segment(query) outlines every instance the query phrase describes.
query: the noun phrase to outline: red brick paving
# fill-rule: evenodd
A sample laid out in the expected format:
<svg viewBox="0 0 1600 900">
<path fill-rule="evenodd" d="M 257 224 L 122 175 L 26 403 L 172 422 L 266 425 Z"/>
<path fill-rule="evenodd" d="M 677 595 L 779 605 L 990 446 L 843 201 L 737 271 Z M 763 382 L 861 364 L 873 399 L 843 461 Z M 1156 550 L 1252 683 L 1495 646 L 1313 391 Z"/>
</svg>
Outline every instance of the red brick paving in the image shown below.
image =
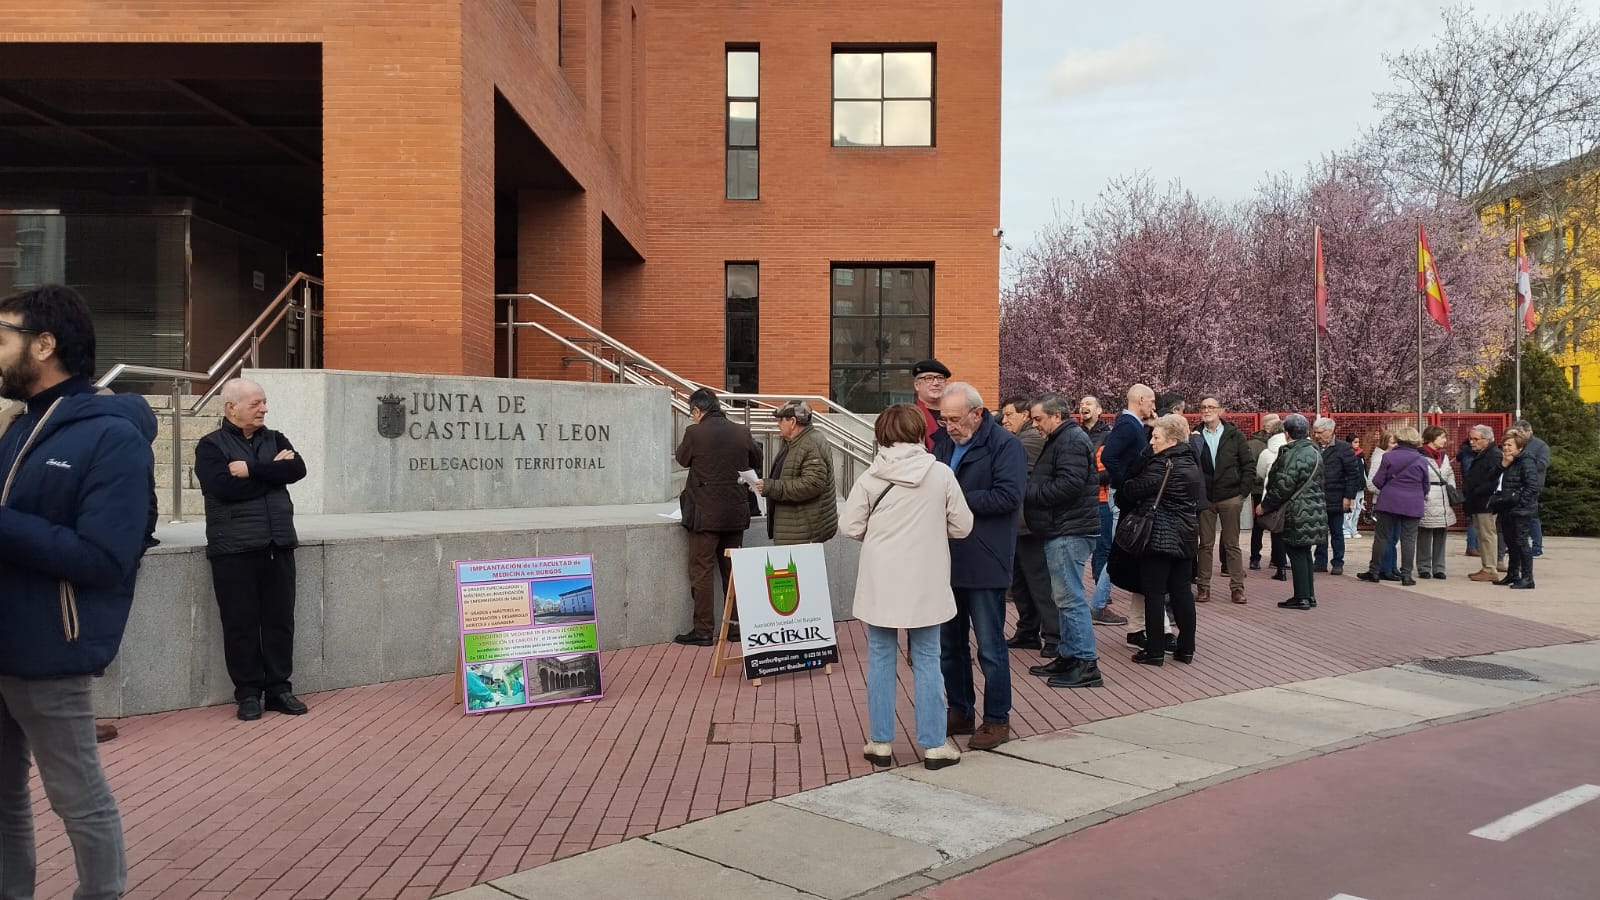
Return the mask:
<svg viewBox="0 0 1600 900">
<path fill-rule="evenodd" d="M 602 701 L 466 717 L 453 702 L 450 675 L 342 690 L 309 697 L 311 715 L 238 723 L 230 705 L 122 720 L 119 739 L 101 747 L 127 829 L 131 898 L 423 898 L 724 811 L 869 773 L 859 754 L 866 722 L 862 626 L 851 621 L 838 627 L 842 662 L 832 673 L 774 678 L 752 687 L 734 671 L 711 681 L 707 649 L 660 645 L 607 652 L 601 667 L 608 695 Z M 1025 672 L 1037 655 L 1013 651 L 1014 731 L 1024 736 L 1197 699 L 1389 665 L 1425 656 L 1457 656 L 1583 640 L 1585 635 L 1350 578 L 1319 578 L 1320 609 L 1305 614 L 1275 608 L 1288 585 L 1253 576 L 1250 605 L 1203 604 L 1196 663 L 1155 668 L 1132 665 L 1120 629 L 1098 628 L 1106 689 L 1057 691 Z M 69 897 L 73 885 L 71 849 L 36 785 L 41 900 Z M 912 762 L 910 673 L 902 667 L 896 757 Z"/>
</svg>

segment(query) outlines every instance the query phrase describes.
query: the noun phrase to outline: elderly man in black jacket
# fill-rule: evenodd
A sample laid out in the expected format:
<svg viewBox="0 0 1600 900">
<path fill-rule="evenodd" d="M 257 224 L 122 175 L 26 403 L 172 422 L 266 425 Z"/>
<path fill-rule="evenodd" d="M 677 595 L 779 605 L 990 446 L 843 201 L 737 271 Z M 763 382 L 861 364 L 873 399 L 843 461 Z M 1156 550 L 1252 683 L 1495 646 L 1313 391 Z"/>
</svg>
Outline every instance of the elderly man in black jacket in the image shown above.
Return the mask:
<svg viewBox="0 0 1600 900">
<path fill-rule="evenodd" d="M 1240 545 L 1240 521 L 1243 507 L 1253 488 L 1255 461 L 1246 437 L 1237 427 L 1221 419 L 1223 407 L 1216 395 L 1206 395 L 1200 400 L 1201 426 L 1191 435 L 1191 445 L 1205 481 L 1206 497 L 1198 516 L 1199 543 L 1196 602 L 1207 602 L 1210 597 L 1213 551 L 1220 534 L 1232 602 L 1242 604 L 1246 602 L 1244 583 L 1246 576 Z"/>
<path fill-rule="evenodd" d="M 1481 424 L 1472 427 L 1467 440 L 1475 456 L 1472 465 L 1463 477 L 1464 511 L 1470 518 L 1477 534 L 1480 564 L 1479 570 L 1468 575 L 1469 580 L 1494 583 L 1499 577 L 1496 568 L 1499 544 L 1496 528 L 1496 514 L 1490 507 L 1490 501 L 1498 485 L 1502 472 L 1502 449 L 1496 442 L 1493 430 L 1490 426 Z"/>
<path fill-rule="evenodd" d="M 1069 402 L 1059 394 L 1045 393 L 1033 401 L 1030 418 L 1046 442 L 1029 477 L 1025 494 L 1024 520 L 1032 534 L 1043 537 L 1054 602 L 1058 615 L 1060 639 L 1057 657 L 1048 664 L 1030 668 L 1031 674 L 1049 676 L 1052 687 L 1092 687 L 1104 685 L 1098 668 L 1096 642 L 1085 583 L 1085 570 L 1091 563 L 1100 528 L 1093 443 L 1073 416 Z"/>
<path fill-rule="evenodd" d="M 1349 443 L 1335 437 L 1336 422 L 1331 418 L 1319 417 L 1313 423 L 1311 437 L 1322 453 L 1325 503 L 1329 525 L 1328 536 L 1314 551 L 1313 571 L 1342 575 L 1345 549 L 1344 516 L 1353 508 L 1354 500 L 1365 490 L 1366 480 L 1360 461 Z M 1331 568 L 1329 556 L 1330 542 L 1332 547 Z"/>
<path fill-rule="evenodd" d="M 286 486 L 306 477 L 306 465 L 284 434 L 264 427 L 268 400 L 260 384 L 237 378 L 223 385 L 224 419 L 220 428 L 200 439 L 195 452 L 195 473 L 205 497 L 207 548 L 222 625 L 225 662 L 234 687 L 239 720 L 259 720 L 263 707 L 290 715 L 302 715 L 309 710 L 292 692 L 291 680 L 293 657 L 297 534 L 293 522 L 293 504 Z"/>
</svg>

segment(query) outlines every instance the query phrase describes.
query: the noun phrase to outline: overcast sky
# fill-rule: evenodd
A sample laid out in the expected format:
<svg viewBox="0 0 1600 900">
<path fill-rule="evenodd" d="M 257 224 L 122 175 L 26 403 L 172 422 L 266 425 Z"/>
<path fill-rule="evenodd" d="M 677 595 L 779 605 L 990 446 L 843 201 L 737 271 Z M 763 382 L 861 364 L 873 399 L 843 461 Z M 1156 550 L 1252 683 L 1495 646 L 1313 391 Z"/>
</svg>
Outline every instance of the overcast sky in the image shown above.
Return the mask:
<svg viewBox="0 0 1600 900">
<path fill-rule="evenodd" d="M 1389 84 L 1382 55 L 1433 43 L 1444 3 L 1394 0 L 1151 0 L 1088 3 L 1083 0 L 1004 0 L 1002 220 L 1006 243 L 1018 249 L 1062 207 L 1088 205 L 1114 177 L 1144 171 L 1161 184 L 1176 178 L 1199 195 L 1231 201 L 1246 199 L 1269 172 L 1298 174 L 1325 152 L 1346 148 L 1375 117 L 1372 95 Z M 1484 15 L 1543 7 L 1543 0 L 1476 0 L 1475 7 Z"/>
</svg>

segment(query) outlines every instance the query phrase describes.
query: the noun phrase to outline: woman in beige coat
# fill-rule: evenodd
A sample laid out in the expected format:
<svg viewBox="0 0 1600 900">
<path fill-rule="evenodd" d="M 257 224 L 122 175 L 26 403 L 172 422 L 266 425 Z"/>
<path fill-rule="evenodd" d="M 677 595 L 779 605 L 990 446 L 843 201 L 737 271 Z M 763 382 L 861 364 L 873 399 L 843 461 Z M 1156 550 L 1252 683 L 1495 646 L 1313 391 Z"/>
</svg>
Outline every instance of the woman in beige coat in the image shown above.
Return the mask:
<svg viewBox="0 0 1600 900">
<path fill-rule="evenodd" d="M 892 406 L 878 417 L 874 434 L 879 447 L 876 458 L 853 487 L 841 517 L 840 532 L 849 538 L 863 541 L 852 614 L 867 624 L 867 685 L 870 739 L 862 754 L 875 765 L 888 766 L 892 761 L 899 629 L 906 629 L 913 664 L 916 737 L 928 770 L 959 763 L 960 751 L 946 734 L 945 701 L 940 664 L 940 625 L 954 616 L 956 608 L 950 585 L 949 540 L 968 536 L 974 520 L 951 469 L 938 463 L 924 448 L 925 421 L 919 409 L 906 403 Z"/>
</svg>

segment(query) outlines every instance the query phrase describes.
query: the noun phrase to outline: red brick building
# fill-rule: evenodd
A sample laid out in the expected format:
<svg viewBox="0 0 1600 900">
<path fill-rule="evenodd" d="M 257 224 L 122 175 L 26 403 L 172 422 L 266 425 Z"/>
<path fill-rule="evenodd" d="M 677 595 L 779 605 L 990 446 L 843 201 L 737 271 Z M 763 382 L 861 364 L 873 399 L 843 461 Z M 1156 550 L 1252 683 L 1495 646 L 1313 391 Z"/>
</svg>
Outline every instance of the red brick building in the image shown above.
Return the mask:
<svg viewBox="0 0 1600 900">
<path fill-rule="evenodd" d="M 309 270 L 326 278 L 322 364 L 332 368 L 494 375 L 505 371 L 495 292 L 534 291 L 686 377 L 735 389 L 828 394 L 865 409 L 909 391 L 908 364 L 931 353 L 986 391 L 998 382 L 1000 3 L 927 0 L 869 4 L 662 0 L 162 0 L 137 4 L 64 0 L 7 12 L 0 38 L 0 292 L 48 279 L 84 286 L 117 359 L 203 368 L 293 270 Z M 526 336 L 519 343 L 517 375 L 561 376 L 560 354 Z"/>
</svg>

